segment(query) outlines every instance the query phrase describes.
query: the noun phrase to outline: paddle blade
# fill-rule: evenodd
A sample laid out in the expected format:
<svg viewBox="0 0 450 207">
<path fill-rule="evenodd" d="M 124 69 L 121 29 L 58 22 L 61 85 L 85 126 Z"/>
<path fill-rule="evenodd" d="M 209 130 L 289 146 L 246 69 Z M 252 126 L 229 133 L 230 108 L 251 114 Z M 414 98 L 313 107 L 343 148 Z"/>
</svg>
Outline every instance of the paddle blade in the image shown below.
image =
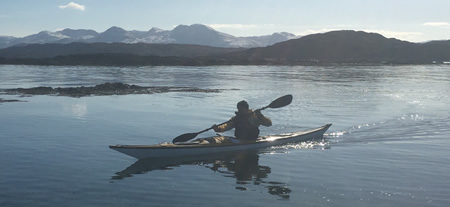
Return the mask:
<svg viewBox="0 0 450 207">
<path fill-rule="evenodd" d="M 288 105 L 292 102 L 293 96 L 289 94 L 290 95 L 286 95 L 279 98 L 275 100 L 270 104 L 269 103 L 268 108 L 280 108 Z"/>
<path fill-rule="evenodd" d="M 185 142 L 190 140 L 194 138 L 199 134 L 197 133 L 188 133 L 181 135 L 173 139 L 172 143 L 181 142 Z"/>
</svg>

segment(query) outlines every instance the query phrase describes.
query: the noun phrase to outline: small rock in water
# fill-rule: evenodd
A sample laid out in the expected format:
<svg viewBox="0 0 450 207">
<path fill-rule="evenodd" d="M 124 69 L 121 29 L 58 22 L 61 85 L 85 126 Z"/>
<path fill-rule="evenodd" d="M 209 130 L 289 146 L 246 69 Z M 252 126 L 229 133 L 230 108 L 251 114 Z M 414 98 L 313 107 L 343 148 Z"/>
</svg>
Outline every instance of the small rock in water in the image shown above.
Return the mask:
<svg viewBox="0 0 450 207">
<path fill-rule="evenodd" d="M 20 100 L 12 99 L 6 99 L 0 98 L 0 103 L 9 102 L 22 102 Z"/>
</svg>

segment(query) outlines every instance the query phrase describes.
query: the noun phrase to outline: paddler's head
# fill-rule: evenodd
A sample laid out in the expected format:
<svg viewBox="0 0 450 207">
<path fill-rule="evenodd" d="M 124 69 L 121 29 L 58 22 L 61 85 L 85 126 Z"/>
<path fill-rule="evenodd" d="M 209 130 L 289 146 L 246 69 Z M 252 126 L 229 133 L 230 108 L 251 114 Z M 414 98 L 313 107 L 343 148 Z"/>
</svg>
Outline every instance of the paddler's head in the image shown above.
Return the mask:
<svg viewBox="0 0 450 207">
<path fill-rule="evenodd" d="M 243 114 L 244 112 L 244 114 L 248 112 L 249 108 L 249 107 L 248 103 L 244 100 L 243 100 L 239 102 L 238 102 L 237 106 L 238 112 L 239 113 Z"/>
</svg>

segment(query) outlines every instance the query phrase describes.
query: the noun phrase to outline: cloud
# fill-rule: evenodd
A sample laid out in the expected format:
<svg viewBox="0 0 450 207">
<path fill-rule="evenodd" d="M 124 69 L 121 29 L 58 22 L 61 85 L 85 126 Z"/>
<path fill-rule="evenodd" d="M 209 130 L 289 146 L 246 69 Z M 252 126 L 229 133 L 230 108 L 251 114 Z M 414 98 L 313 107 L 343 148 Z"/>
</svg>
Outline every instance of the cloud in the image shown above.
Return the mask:
<svg viewBox="0 0 450 207">
<path fill-rule="evenodd" d="M 73 9 L 83 11 L 85 10 L 85 6 L 83 5 L 78 4 L 73 2 L 68 3 L 67 5 L 63 5 L 57 6 L 61 9 Z"/>
<path fill-rule="evenodd" d="M 448 22 L 427 22 L 423 24 L 423 26 L 427 26 L 438 27 L 446 27 L 450 26 L 450 23 Z"/>
<path fill-rule="evenodd" d="M 295 32 L 295 35 L 300 36 L 304 36 L 314 34 L 330 32 L 331 31 L 341 30 L 343 29 L 336 28 L 332 29 L 334 28 L 323 28 L 321 29 L 308 29 L 301 32 Z"/>
<path fill-rule="evenodd" d="M 377 33 L 382 35 L 388 38 L 394 38 L 398 39 L 403 40 L 414 42 L 418 41 L 418 38 L 422 36 L 423 34 L 424 33 L 416 32 L 403 32 L 384 30 L 364 30 L 364 31 L 373 33 Z"/>
</svg>

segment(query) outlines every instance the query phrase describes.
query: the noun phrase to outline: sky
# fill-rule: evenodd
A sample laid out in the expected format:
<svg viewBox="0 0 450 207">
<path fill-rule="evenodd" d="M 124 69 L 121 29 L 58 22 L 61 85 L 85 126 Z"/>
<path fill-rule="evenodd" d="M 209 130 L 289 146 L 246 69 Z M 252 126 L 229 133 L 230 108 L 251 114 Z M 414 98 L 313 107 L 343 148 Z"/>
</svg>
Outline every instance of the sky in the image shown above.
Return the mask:
<svg viewBox="0 0 450 207">
<path fill-rule="evenodd" d="M 102 32 L 113 26 L 117 26 L 129 30 L 147 31 L 154 27 L 170 31 L 178 25 L 204 24 L 213 28 L 218 31 L 241 37 L 267 35 L 277 32 L 289 32 L 300 36 L 337 30 L 353 30 L 379 33 L 389 38 L 395 38 L 412 42 L 424 42 L 432 40 L 450 40 L 450 0 L 126 0 L 31 0 L 0 0 L 0 36 L 9 36 L 22 37 L 44 31 L 58 31 L 66 28 L 77 29 L 92 29 L 98 32 Z"/>
</svg>

